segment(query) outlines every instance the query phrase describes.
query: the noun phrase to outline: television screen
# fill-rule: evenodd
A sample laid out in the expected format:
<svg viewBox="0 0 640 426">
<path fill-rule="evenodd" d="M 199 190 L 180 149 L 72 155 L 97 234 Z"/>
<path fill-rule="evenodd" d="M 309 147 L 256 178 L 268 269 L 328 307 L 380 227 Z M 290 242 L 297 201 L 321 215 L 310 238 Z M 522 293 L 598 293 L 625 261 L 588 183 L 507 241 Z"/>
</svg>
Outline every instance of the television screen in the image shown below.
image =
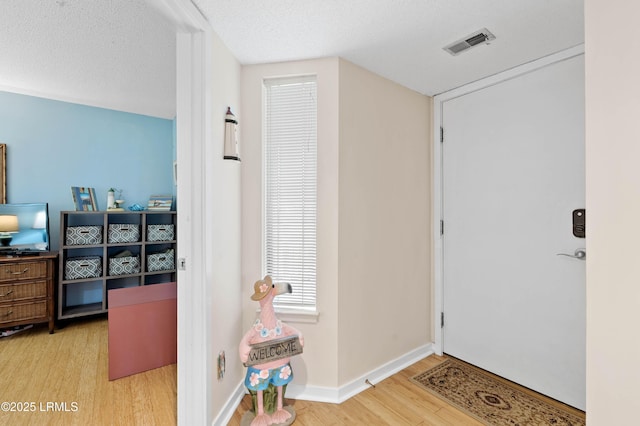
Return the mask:
<svg viewBox="0 0 640 426">
<path fill-rule="evenodd" d="M 50 246 L 49 233 L 48 203 L 23 203 L 21 204 L 0 204 L 0 255 L 4 252 L 18 252 L 49 251 Z"/>
</svg>

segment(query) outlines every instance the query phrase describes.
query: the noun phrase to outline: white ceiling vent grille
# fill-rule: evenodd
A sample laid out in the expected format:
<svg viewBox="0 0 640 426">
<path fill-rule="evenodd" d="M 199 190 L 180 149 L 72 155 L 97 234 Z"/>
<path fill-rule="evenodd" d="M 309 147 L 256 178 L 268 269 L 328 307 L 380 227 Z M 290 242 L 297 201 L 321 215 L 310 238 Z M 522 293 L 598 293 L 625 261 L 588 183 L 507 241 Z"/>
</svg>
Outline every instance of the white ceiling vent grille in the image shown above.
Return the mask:
<svg viewBox="0 0 640 426">
<path fill-rule="evenodd" d="M 496 38 L 490 31 L 484 28 L 467 36 L 462 39 L 452 43 L 442 49 L 448 52 L 452 55 L 457 55 L 475 46 L 482 44 L 487 44 Z"/>
</svg>

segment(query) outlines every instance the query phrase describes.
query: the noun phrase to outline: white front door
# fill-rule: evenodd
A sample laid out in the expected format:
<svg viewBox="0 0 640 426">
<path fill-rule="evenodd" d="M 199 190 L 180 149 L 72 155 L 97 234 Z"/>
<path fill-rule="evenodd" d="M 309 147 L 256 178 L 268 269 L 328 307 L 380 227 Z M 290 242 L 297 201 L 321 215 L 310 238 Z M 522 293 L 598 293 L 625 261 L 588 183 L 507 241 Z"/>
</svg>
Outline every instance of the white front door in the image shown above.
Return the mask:
<svg viewBox="0 0 640 426">
<path fill-rule="evenodd" d="M 443 242 L 443 351 L 447 353 L 578 408 L 585 409 L 585 260 L 556 254 L 574 254 L 576 250 L 585 248 L 585 239 L 574 236 L 572 228 L 572 211 L 585 207 L 584 108 L 584 56 L 580 55 L 443 102 L 442 121 L 445 135 L 442 147 L 444 237 Z"/>
</svg>

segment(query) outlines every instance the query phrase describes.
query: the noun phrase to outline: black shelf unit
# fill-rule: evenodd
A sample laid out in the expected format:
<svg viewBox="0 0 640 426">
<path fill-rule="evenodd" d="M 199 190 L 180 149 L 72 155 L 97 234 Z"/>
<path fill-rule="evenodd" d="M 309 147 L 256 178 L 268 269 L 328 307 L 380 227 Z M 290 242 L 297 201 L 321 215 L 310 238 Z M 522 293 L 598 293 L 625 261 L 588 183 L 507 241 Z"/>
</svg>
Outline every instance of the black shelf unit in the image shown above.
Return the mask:
<svg viewBox="0 0 640 426">
<path fill-rule="evenodd" d="M 175 211 L 100 211 L 96 212 L 74 211 L 61 211 L 60 216 L 60 236 L 57 320 L 62 320 L 105 313 L 108 312 L 108 304 L 107 291 L 113 289 L 156 284 L 176 281 L 177 216 Z M 65 265 L 68 259 L 87 257 L 100 257 L 102 273 L 98 277 L 75 279 L 66 279 L 65 274 Z M 79 245 L 67 244 L 66 236 L 67 228 L 76 226 L 101 226 L 102 241 L 98 244 Z M 139 272 L 120 275 L 109 275 L 109 258 L 124 250 L 126 250 L 139 257 L 140 265 Z M 110 243 L 108 239 L 108 232 L 110 224 L 130 224 L 139 226 L 140 234 L 138 241 Z M 173 249 L 173 264 L 171 268 L 158 271 L 148 271 L 147 258 L 149 254 L 158 253 L 168 249 Z M 173 236 L 172 240 L 148 241 L 148 225 L 173 225 Z"/>
</svg>

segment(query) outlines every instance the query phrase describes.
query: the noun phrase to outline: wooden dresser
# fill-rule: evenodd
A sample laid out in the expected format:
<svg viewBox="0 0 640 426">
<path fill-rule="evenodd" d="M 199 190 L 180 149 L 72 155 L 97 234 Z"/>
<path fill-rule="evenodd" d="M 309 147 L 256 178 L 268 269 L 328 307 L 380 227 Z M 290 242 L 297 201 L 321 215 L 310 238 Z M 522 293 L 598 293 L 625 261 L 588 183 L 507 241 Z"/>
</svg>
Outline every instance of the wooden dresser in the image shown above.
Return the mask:
<svg viewBox="0 0 640 426">
<path fill-rule="evenodd" d="M 48 252 L 37 255 L 29 256 L 5 257 L 0 256 L 0 329 L 21 325 L 48 322 L 49 334 L 53 333 L 55 313 L 54 300 L 54 291 L 55 269 L 57 262 L 57 253 Z"/>
</svg>

